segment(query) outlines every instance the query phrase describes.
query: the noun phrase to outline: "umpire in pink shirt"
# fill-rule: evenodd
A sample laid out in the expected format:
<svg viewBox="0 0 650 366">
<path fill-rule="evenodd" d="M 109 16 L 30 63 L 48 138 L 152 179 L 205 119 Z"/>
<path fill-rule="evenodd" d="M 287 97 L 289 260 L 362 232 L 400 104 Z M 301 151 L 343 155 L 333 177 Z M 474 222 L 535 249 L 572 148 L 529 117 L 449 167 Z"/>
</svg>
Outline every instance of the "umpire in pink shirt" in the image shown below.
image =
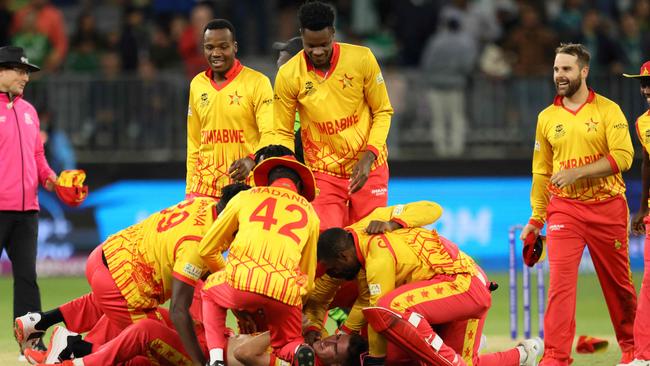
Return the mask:
<svg viewBox="0 0 650 366">
<path fill-rule="evenodd" d="M 36 262 L 39 206 L 37 192 L 39 183 L 49 191 L 53 190 L 57 177 L 47 163 L 39 131 L 39 120 L 35 108 L 23 98 L 23 91 L 30 78 L 30 73 L 41 70 L 37 66 L 30 64 L 22 48 L 10 46 L 0 47 L 0 243 L 2 250 L 6 250 L 8 256 L 12 263 L 14 283 L 14 293 L 13 312 L 14 318 L 32 312 L 42 310 L 35 266 Z"/>
</svg>

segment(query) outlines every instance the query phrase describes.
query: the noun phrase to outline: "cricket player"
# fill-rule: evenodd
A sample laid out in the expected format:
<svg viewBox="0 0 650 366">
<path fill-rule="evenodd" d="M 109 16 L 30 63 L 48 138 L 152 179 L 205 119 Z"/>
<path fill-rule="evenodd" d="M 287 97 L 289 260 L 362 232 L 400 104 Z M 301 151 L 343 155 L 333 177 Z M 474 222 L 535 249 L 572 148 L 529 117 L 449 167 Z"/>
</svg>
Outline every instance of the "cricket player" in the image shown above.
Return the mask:
<svg viewBox="0 0 650 366">
<path fill-rule="evenodd" d="M 386 141 L 393 111 L 379 66 L 372 52 L 365 47 L 335 42 L 334 9 L 329 5 L 319 1 L 311 1 L 301 6 L 298 14 L 303 45 L 303 50 L 281 66 L 276 77 L 274 88 L 275 93 L 274 114 L 275 130 L 279 143 L 294 150 L 294 117 L 297 109 L 300 118 L 305 164 L 313 170 L 320 193 L 313 204 L 321 223 L 321 230 L 333 227 L 341 227 L 357 221 L 369 214 L 374 208 L 386 206 L 387 198 L 388 167 Z"/>
<path fill-rule="evenodd" d="M 359 318 L 357 312 L 366 307 L 380 307 L 401 315 L 408 319 L 413 312 L 425 320 L 422 324 L 430 338 L 427 342 L 436 351 L 430 353 L 437 365 L 535 365 L 542 348 L 541 340 L 528 340 L 516 348 L 479 357 L 478 350 L 483 327 L 491 302 L 490 283 L 482 269 L 453 243 L 438 235 L 436 231 L 422 228 L 404 228 L 373 235 L 367 232 L 365 222 L 344 228 L 330 228 L 321 234 L 318 245 L 318 259 L 324 263 L 331 277 L 349 279 L 357 278 L 359 282 L 359 297 L 350 314 L 351 319 Z M 408 365 L 418 361 L 411 357 L 419 351 L 415 347 L 417 338 L 397 343 L 392 341 L 402 339 L 406 334 L 396 335 L 389 344 L 380 332 L 386 331 L 394 335 L 395 329 L 376 329 L 374 323 L 368 328 L 369 354 L 364 365 Z"/>
<path fill-rule="evenodd" d="M 253 312 L 261 308 L 265 312 L 274 356 L 295 365 L 314 365 L 314 352 L 304 341 L 302 334 L 302 299 L 313 286 L 316 263 L 316 246 L 319 230 L 319 221 L 310 202 L 315 198 L 315 183 L 311 171 L 292 157 L 271 157 L 260 162 L 253 172 L 256 187 L 240 195 L 231 201 L 199 245 L 199 253 L 213 273 L 204 285 L 203 315 L 210 354 L 210 365 L 224 365 L 226 341 L 224 334 L 227 309 L 235 309 Z M 221 252 L 229 248 L 228 263 L 224 262 Z"/>
<path fill-rule="evenodd" d="M 545 336 L 545 352 L 541 365 L 570 365 L 571 349 L 575 331 L 576 290 L 579 265 L 586 245 L 588 249 L 603 291 L 619 345 L 623 353 L 621 363 L 632 361 L 634 349 L 633 328 L 636 305 L 636 294 L 631 278 L 628 250 L 628 208 L 625 196 L 625 184 L 620 173 L 630 169 L 633 157 L 633 149 L 626 118 L 617 104 L 588 88 L 586 81 L 589 73 L 590 54 L 582 44 L 562 44 L 556 50 L 554 65 L 554 78 L 557 94 L 553 103 L 538 115 L 532 166 L 533 173 L 531 195 L 532 216 L 521 232 L 522 241 L 532 231 L 536 236 L 547 222 L 547 246 L 550 275 L 548 302 L 544 320 Z"/>
<path fill-rule="evenodd" d="M 640 208 L 632 221 L 632 229 L 634 233 L 646 235 L 644 246 L 644 264 L 645 270 L 638 303 L 636 317 L 634 324 L 634 360 L 628 363 L 619 365 L 634 366 L 650 366 L 650 249 L 650 219 L 648 205 L 650 186 L 650 159 L 648 153 L 650 149 L 650 109 L 636 119 L 636 129 L 639 140 L 643 148 L 642 179 L 642 186 Z M 639 74 L 635 75 L 624 74 L 625 77 L 636 78 L 640 83 L 640 91 L 650 107 L 650 61 L 646 61 L 642 66 Z"/>
<path fill-rule="evenodd" d="M 198 195 L 220 198 L 222 187 L 234 181 L 242 181 L 246 179 L 254 165 L 254 153 L 261 147 L 269 144 L 273 128 L 273 92 L 269 79 L 261 73 L 242 65 L 236 57 L 237 45 L 235 30 L 229 21 L 222 19 L 213 19 L 204 28 L 203 48 L 206 60 L 209 66 L 208 70 L 197 75 L 191 82 L 189 100 L 187 124 L 187 162 L 186 197 Z"/>
<path fill-rule="evenodd" d="M 16 319 L 14 330 L 17 340 L 21 346 L 31 339 L 42 336 L 50 326 L 63 321 L 70 330 L 77 333 L 86 332 L 94 328 L 94 343 L 75 353 L 86 352 L 111 338 L 131 324 L 144 319 L 164 320 L 157 307 L 170 299 L 170 318 L 182 340 L 185 348 L 194 361 L 204 365 L 205 361 L 197 341 L 189 311 L 196 282 L 207 274 L 207 267 L 199 255 L 198 244 L 231 198 L 250 187 L 242 183 L 224 187 L 221 202 L 204 196 L 183 201 L 150 216 L 141 222 L 112 235 L 89 255 L 85 274 L 93 291 L 48 312 L 29 313 Z M 103 315 L 108 321 L 105 327 L 94 327 Z M 60 336 L 65 340 L 66 332 L 60 332 Z"/>
</svg>

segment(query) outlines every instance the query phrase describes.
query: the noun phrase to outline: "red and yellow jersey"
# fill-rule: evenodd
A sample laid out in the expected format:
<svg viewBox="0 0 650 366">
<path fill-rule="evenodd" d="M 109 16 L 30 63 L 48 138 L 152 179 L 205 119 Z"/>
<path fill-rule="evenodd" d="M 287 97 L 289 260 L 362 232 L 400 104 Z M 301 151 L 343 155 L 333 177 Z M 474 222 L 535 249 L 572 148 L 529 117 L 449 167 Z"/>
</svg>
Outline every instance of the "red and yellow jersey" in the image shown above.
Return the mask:
<svg viewBox="0 0 650 366">
<path fill-rule="evenodd" d="M 306 165 L 315 171 L 346 178 L 351 175 L 352 169 L 365 151 L 371 150 L 377 157 L 372 170 L 386 163 L 387 159 L 386 141 L 393 111 L 381 71 L 373 54 L 368 48 L 342 43 L 334 43 L 330 70 L 325 73 L 315 69 L 302 50 L 279 69 L 275 82 L 275 101 L 274 105 L 275 129 L 279 143 L 294 150 L 294 118 L 296 109 L 300 118 L 302 130 L 301 134 Z"/>
<path fill-rule="evenodd" d="M 371 221 L 375 220 L 384 221 L 393 221 L 398 223 L 405 228 L 419 227 L 428 225 L 433 223 L 439 219 L 443 211 L 441 206 L 435 202 L 427 201 L 412 202 L 414 203 L 403 204 L 387 207 L 380 207 L 375 209 L 367 216 L 351 226 L 361 231 L 365 229 Z M 310 293 L 307 301 L 304 307 L 303 312 L 308 321 L 310 327 L 319 330 L 323 330 L 323 322 L 330 304 L 343 280 L 333 278 L 326 274 L 316 279 L 314 288 Z M 351 313 L 345 325 L 348 328 L 356 330 L 360 329 L 366 324 L 363 315 L 360 311 L 356 313 Z"/>
<path fill-rule="evenodd" d="M 562 103 L 562 97 L 556 97 L 554 103 L 541 112 L 538 117 L 532 167 L 533 181 L 531 192 L 531 204 L 533 211 L 531 219 L 541 223 L 545 222 L 549 194 L 559 197 L 583 201 L 598 201 L 624 194 L 625 186 L 621 173 L 629 169 L 633 158 L 633 149 L 626 119 L 619 106 L 612 101 L 591 91 L 585 104 L 575 112 L 565 108 Z M 579 167 L 595 162 L 603 157 L 607 158 L 611 165 L 614 174 L 604 177 L 579 179 L 573 184 L 561 189 L 549 184 L 551 175 L 561 170 Z"/>
<path fill-rule="evenodd" d="M 347 229 L 353 234 L 357 255 L 362 267 L 357 278 L 359 282 L 359 296 L 350 313 L 352 319 L 361 319 L 361 309 L 368 306 L 375 306 L 380 298 L 398 287 L 406 284 L 431 279 L 434 275 L 445 274 L 451 275 L 464 274 L 472 276 L 477 273 L 477 266 L 472 258 L 458 249 L 456 245 L 445 238 L 439 236 L 436 231 L 429 230 L 422 228 L 413 228 L 401 229 L 381 235 L 368 235 L 363 232 L 363 227 L 357 227 L 353 226 Z M 369 327 L 369 342 L 371 355 L 378 355 L 385 354 L 385 340 Z M 421 299 L 415 298 L 408 300 L 412 303 L 428 300 L 428 296 L 438 296 L 433 294 L 421 294 Z M 353 324 L 345 322 L 347 328 L 358 331 Z M 441 287 L 440 291 L 452 291 L 453 289 Z"/>
<path fill-rule="evenodd" d="M 232 163 L 239 159 L 255 153 L 258 149 L 271 143 L 273 131 L 273 92 L 269 79 L 261 73 L 243 66 L 237 60 L 226 76 L 228 80 L 219 86 L 213 81 L 211 69 L 198 75 L 191 81 L 188 112 L 187 164 L 186 193 L 197 193 L 208 196 L 220 197 L 222 187 L 232 182 L 227 172 Z"/>
<path fill-rule="evenodd" d="M 646 153 L 650 152 L 650 110 L 649 110 L 637 118 L 635 126 L 636 128 L 637 136 L 642 146 Z M 650 203 L 650 198 L 648 202 Z"/>
<path fill-rule="evenodd" d="M 150 309 L 162 304 L 171 297 L 172 277 L 194 286 L 198 280 L 207 273 L 207 268 L 198 253 L 199 242 L 215 220 L 217 215 L 215 199 L 198 197 L 180 203 L 152 215 L 143 221 L 110 236 L 103 244 L 103 251 L 112 276 L 131 309 Z"/>
<path fill-rule="evenodd" d="M 240 193 L 232 199 L 201 242 L 199 250 L 201 255 L 211 271 L 215 273 L 225 267 L 225 281 L 234 288 L 264 295 L 293 306 L 302 305 L 302 298 L 313 286 L 316 264 L 316 251 L 319 232 L 319 220 L 311 204 L 303 197 L 291 189 L 276 185 L 266 187 L 256 187 Z M 212 275 L 206 283 L 206 288 L 213 286 L 219 275 Z M 220 254 L 230 247 L 227 264 Z"/>
</svg>

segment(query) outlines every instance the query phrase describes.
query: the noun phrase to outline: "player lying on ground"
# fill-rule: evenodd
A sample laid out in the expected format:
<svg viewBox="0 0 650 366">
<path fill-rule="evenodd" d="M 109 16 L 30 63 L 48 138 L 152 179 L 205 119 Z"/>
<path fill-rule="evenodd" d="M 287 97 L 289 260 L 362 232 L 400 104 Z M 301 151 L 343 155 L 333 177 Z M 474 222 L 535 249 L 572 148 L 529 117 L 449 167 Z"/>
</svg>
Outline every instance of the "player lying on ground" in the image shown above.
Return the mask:
<svg viewBox="0 0 650 366">
<path fill-rule="evenodd" d="M 23 349 L 35 339 L 40 338 L 49 327 L 63 321 L 69 329 L 77 333 L 90 332 L 86 339 L 96 347 L 113 338 L 132 323 L 148 318 L 161 321 L 163 318 L 157 307 L 170 299 L 170 317 L 186 348 L 194 361 L 201 364 L 206 363 L 195 336 L 189 311 L 196 282 L 207 274 L 207 268 L 198 253 L 198 244 L 219 213 L 234 195 L 251 187 L 243 184 L 235 184 L 224 188 L 221 199 L 218 203 L 212 198 L 198 197 L 185 201 L 156 213 L 139 223 L 112 235 L 90 254 L 86 268 L 86 276 L 91 287 L 91 292 L 48 312 L 29 313 L 16 319 L 14 329 L 16 338 Z M 104 315 L 103 327 L 95 327 Z M 57 355 L 53 355 L 48 361 L 56 360 Z M 59 332 L 59 337 L 65 337 L 64 332 Z"/>
<path fill-rule="evenodd" d="M 541 340 L 526 340 L 521 346 L 507 351 L 479 356 L 478 349 L 484 322 L 491 303 L 490 283 L 482 269 L 453 243 L 438 235 L 436 231 L 422 228 L 405 228 L 392 231 L 388 228 L 381 234 L 369 234 L 366 230 L 367 223 L 359 223 L 343 229 L 335 228 L 324 231 L 320 236 L 318 246 L 318 259 L 324 263 L 330 276 L 334 278 L 352 279 L 358 278 L 360 295 L 350 314 L 350 319 L 358 319 L 364 314 L 359 314 L 363 307 L 378 306 L 388 309 L 406 319 L 410 319 L 410 313 L 421 314 L 425 321 L 419 322 L 425 327 L 433 326 L 432 330 L 426 330 L 434 343 L 428 355 L 430 359 L 419 359 L 415 362 L 435 359 L 439 365 L 535 365 L 542 348 Z M 390 344 L 383 335 L 391 331 L 391 327 L 376 329 L 369 327 L 369 355 L 364 364 L 374 365 L 380 364 L 405 365 L 413 364 L 412 356 L 423 350 L 413 347 L 419 339 L 397 343 L 400 337 L 390 338 Z"/>
</svg>

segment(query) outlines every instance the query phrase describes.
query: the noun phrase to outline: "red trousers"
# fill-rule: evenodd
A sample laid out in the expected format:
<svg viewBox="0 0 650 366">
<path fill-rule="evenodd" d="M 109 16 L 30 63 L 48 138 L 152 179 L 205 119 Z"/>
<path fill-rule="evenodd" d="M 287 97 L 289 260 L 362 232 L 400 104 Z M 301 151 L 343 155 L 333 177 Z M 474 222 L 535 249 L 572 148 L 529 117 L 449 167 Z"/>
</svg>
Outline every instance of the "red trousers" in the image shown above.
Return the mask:
<svg viewBox="0 0 650 366">
<path fill-rule="evenodd" d="M 387 163 L 370 172 L 368 179 L 362 188 L 353 194 L 349 194 L 348 186 L 350 182 L 348 178 L 341 178 L 318 172 L 314 173 L 319 194 L 312 204 L 319 217 L 321 231 L 334 227 L 344 227 L 356 222 L 365 217 L 377 207 L 385 207 L 387 203 L 387 193 L 389 173 Z"/>
<path fill-rule="evenodd" d="M 145 319 L 125 328 L 117 337 L 95 350 L 90 355 L 83 357 L 84 366 L 99 366 L 123 364 L 131 366 L 137 364 L 185 365 L 192 366 L 192 360 L 184 349 L 181 339 L 175 330 L 155 320 Z M 205 339 L 197 329 L 197 334 L 201 348 L 207 356 L 207 351 Z"/>
<path fill-rule="evenodd" d="M 78 333 L 89 332 L 86 340 L 96 345 L 102 344 L 118 335 L 124 329 L 137 320 L 147 318 L 162 320 L 162 316 L 157 309 L 139 310 L 130 308 L 114 281 L 108 269 L 102 260 L 102 247 L 98 246 L 88 257 L 86 268 L 86 277 L 93 291 L 59 307 L 64 319 L 67 328 Z"/>
<path fill-rule="evenodd" d="M 387 294 L 379 300 L 378 305 L 403 314 L 410 312 L 419 313 L 442 339 L 444 343 L 463 358 L 467 365 L 498 366 L 519 366 L 519 351 L 513 348 L 507 351 L 478 356 L 478 349 L 483 327 L 487 313 L 491 305 L 491 296 L 488 286 L 487 276 L 480 270 L 476 276 L 464 275 L 437 275 L 430 280 L 411 283 L 401 286 Z M 386 365 L 408 365 L 412 363 L 408 354 L 389 341 L 387 352 Z"/>
<path fill-rule="evenodd" d="M 588 248 L 602 289 L 619 345 L 623 352 L 630 352 L 634 349 L 633 329 L 636 307 L 636 295 L 631 276 L 628 252 L 628 209 L 626 200 L 622 196 L 600 202 L 588 203 L 552 197 L 547 208 L 547 244 L 550 278 L 548 301 L 544 322 L 545 332 L 545 350 L 542 362 L 555 365 L 568 365 L 575 331 L 576 293 L 578 270 L 585 246 Z"/>
<path fill-rule="evenodd" d="M 273 349 L 273 354 L 277 357 L 288 362 L 292 362 L 296 348 L 305 341 L 302 336 L 302 312 L 300 307 L 288 305 L 266 296 L 251 292 L 243 291 L 234 288 L 226 283 L 203 290 L 203 318 L 208 347 L 209 351 L 216 348 L 226 349 L 227 342 L 226 335 L 226 318 L 228 309 L 234 309 L 252 312 L 261 309 L 268 315 L 266 320 L 270 334 L 270 344 Z"/>
<path fill-rule="evenodd" d="M 646 236 L 644 244 L 644 275 L 640 293 L 639 295 L 637 311 L 634 326 L 635 358 L 642 360 L 650 360 L 650 215 L 643 220 L 646 226 Z"/>
</svg>

